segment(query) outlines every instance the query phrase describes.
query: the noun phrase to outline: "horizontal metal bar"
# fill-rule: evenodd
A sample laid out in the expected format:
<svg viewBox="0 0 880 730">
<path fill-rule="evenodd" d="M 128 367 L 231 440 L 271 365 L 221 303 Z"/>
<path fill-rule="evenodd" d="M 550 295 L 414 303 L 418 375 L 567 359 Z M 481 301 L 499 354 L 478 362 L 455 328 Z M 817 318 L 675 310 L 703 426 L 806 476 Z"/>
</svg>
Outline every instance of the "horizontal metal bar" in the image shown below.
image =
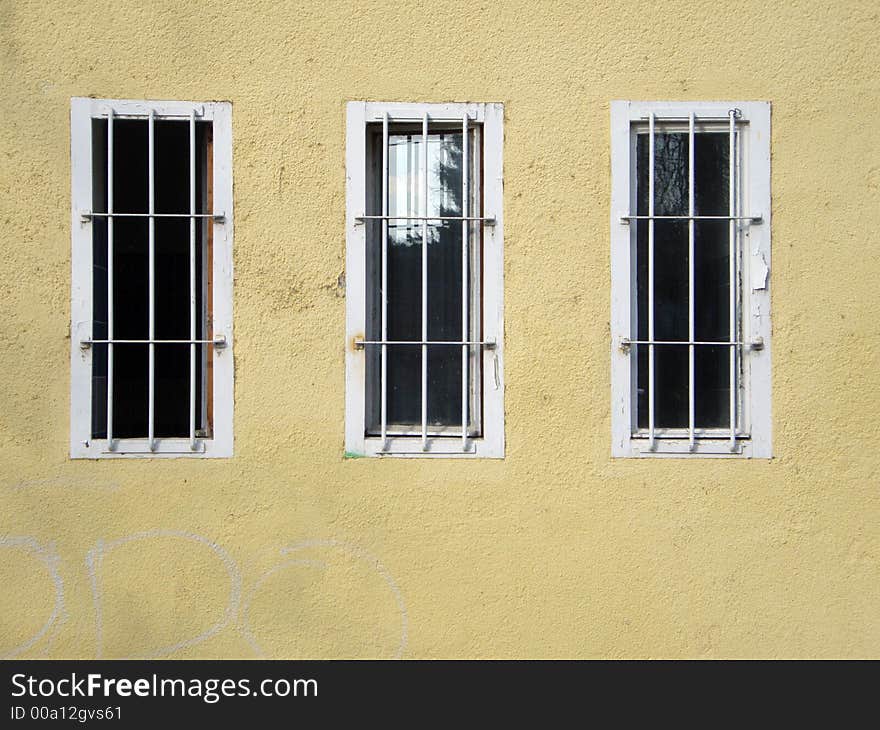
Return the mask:
<svg viewBox="0 0 880 730">
<path fill-rule="evenodd" d="M 428 120 L 429 124 L 441 124 L 458 125 L 459 130 L 463 118 L 461 116 L 453 117 L 437 117 L 428 115 Z M 389 123 L 404 123 L 421 124 L 424 120 L 424 116 L 412 117 L 394 117 L 389 115 L 387 119 Z M 366 119 L 368 123 L 379 123 L 383 122 L 383 115 L 378 117 Z M 468 117 L 471 122 L 475 121 Z M 479 124 L 482 122 L 474 122 Z"/>
<path fill-rule="evenodd" d="M 661 220 L 684 221 L 715 220 L 724 221 L 739 220 L 748 221 L 754 223 L 760 223 L 764 221 L 762 215 L 748 216 L 708 215 L 697 215 L 691 216 L 687 215 L 675 216 L 626 215 L 619 218 L 622 223 L 628 223 L 633 220 Z"/>
<path fill-rule="evenodd" d="M 105 218 L 179 218 L 183 219 L 206 218 L 210 218 L 217 222 L 221 222 L 225 221 L 225 214 L 221 213 L 194 214 L 190 213 L 145 213 L 91 212 L 83 212 L 80 217 L 85 221 L 100 217 Z"/>
<path fill-rule="evenodd" d="M 493 349 L 497 346 L 495 341 L 453 341 L 449 340 L 445 341 L 413 340 L 376 340 L 372 341 L 362 340 L 355 340 L 354 344 L 356 348 L 360 349 L 367 345 L 375 346 L 378 345 L 414 345 L 412 346 L 425 345 L 431 346 L 433 345 L 456 346 L 482 346 L 488 349 Z"/>
<path fill-rule="evenodd" d="M 87 347 L 97 344 L 141 344 L 145 345 L 150 344 L 211 344 L 217 347 L 225 347 L 227 343 L 225 336 L 219 336 L 211 340 L 197 339 L 85 339 L 80 341 L 81 347 Z"/>
<path fill-rule="evenodd" d="M 398 438 L 421 438 L 421 428 L 414 431 L 396 430 L 390 427 L 387 431 L 386 436 Z M 442 439 L 447 439 L 451 438 L 460 439 L 462 434 L 459 428 L 453 431 L 433 431 L 429 430 L 427 434 L 429 438 Z M 368 434 L 366 438 L 381 440 L 381 435 L 377 434 Z"/>
<path fill-rule="evenodd" d="M 458 222 L 467 221 L 479 221 L 489 225 L 495 225 L 497 219 L 493 217 L 463 216 L 395 216 L 373 215 L 355 216 L 355 221 L 361 223 L 368 220 L 393 221 L 454 221 Z"/>
<path fill-rule="evenodd" d="M 697 124 L 707 122 L 713 122 L 729 124 L 730 120 L 729 115 L 721 116 L 703 116 L 695 115 L 694 119 Z M 682 116 L 662 116 L 654 115 L 656 123 L 674 122 L 689 123 L 690 119 L 690 115 Z M 736 121 L 740 124 L 747 123 L 747 120 L 741 119 L 741 111 L 735 110 L 737 112 Z M 639 116 L 639 119 L 646 122 L 649 121 L 649 115 Z"/>
<path fill-rule="evenodd" d="M 694 437 L 698 440 L 708 440 L 729 441 L 730 435 L 730 429 L 726 428 L 704 429 L 695 428 L 694 433 Z M 668 430 L 655 428 L 654 435 L 656 439 L 681 440 L 689 440 L 690 436 L 688 429 L 686 428 L 674 430 Z M 650 436 L 647 429 L 639 431 L 633 432 L 630 438 L 648 440 Z M 749 440 L 751 437 L 749 433 L 736 432 L 735 438 L 740 441 Z"/>
<path fill-rule="evenodd" d="M 112 115 L 114 120 L 135 120 L 148 121 L 149 117 L 149 112 L 141 113 L 120 113 L 113 110 Z M 153 111 L 153 118 L 156 120 L 172 120 L 189 121 L 193 112 L 176 114 L 160 113 Z M 109 115 L 105 113 L 92 114 L 92 119 L 106 119 Z M 203 106 L 201 109 L 194 112 L 197 119 L 201 119 L 205 116 Z"/>
<path fill-rule="evenodd" d="M 727 347 L 740 346 L 749 347 L 753 349 L 762 349 L 764 344 L 762 337 L 750 342 L 738 341 L 693 341 L 687 340 L 683 341 L 659 340 L 632 340 L 628 338 L 622 338 L 620 342 L 620 347 L 626 349 L 633 345 L 673 345 L 688 346 L 692 345 L 699 346 L 729 346 Z"/>
</svg>

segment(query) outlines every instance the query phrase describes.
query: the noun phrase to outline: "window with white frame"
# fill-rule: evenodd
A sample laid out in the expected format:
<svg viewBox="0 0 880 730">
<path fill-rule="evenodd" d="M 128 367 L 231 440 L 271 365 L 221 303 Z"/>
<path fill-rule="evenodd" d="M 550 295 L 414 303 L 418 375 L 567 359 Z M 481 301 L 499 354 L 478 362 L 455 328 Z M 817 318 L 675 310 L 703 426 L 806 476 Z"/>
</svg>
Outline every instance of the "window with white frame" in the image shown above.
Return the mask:
<svg viewBox="0 0 880 730">
<path fill-rule="evenodd" d="M 72 245 L 71 457 L 80 458 L 139 456 L 181 456 L 224 457 L 232 455 L 233 364 L 232 359 L 232 184 L 231 105 L 227 102 L 201 103 L 74 98 L 71 104 Z"/>
<path fill-rule="evenodd" d="M 612 452 L 614 456 L 718 456 L 771 457 L 770 368 L 770 105 L 764 102 L 615 102 L 611 106 L 612 160 Z"/>
<path fill-rule="evenodd" d="M 347 109 L 346 406 L 346 453 L 350 456 L 504 457 L 503 352 L 502 104 L 426 104 L 350 102 Z"/>
</svg>

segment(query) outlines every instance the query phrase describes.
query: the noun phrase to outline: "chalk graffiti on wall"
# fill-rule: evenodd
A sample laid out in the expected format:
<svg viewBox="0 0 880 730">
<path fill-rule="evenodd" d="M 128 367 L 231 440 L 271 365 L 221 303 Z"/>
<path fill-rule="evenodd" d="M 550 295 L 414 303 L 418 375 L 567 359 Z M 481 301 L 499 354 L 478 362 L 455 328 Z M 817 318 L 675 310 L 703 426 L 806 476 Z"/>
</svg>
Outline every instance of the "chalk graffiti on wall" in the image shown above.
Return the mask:
<svg viewBox="0 0 880 730">
<path fill-rule="evenodd" d="M 407 646 L 408 616 L 402 593 L 395 579 L 378 558 L 356 545 L 334 539 L 315 539 L 302 541 L 281 550 L 281 560 L 260 574 L 244 594 L 242 573 L 229 552 L 216 542 L 196 533 L 173 530 L 158 529 L 136 533 L 110 540 L 97 540 L 84 556 L 94 615 L 94 653 L 97 658 L 146 658 L 169 657 L 208 641 L 222 632 L 230 631 L 239 636 L 256 656 L 265 657 L 270 653 L 253 622 L 254 606 L 279 578 L 302 578 L 311 572 L 324 573 L 331 564 L 344 562 L 377 590 L 385 591 L 387 600 L 382 602 L 386 615 L 380 617 L 382 624 L 397 625 L 393 646 L 389 643 L 386 655 L 401 658 Z M 118 617 L 119 607 L 108 600 L 107 584 L 122 580 L 136 600 L 137 595 L 145 597 L 151 586 L 139 584 L 137 575 L 119 575 L 119 565 L 108 570 L 108 563 L 134 549 L 141 557 L 145 548 L 164 549 L 158 555 L 168 555 L 169 540 L 188 554 L 203 551 L 215 564 L 211 568 L 228 579 L 223 608 L 218 618 L 199 630 L 191 629 L 188 637 L 136 652 L 107 651 L 105 629 Z M 18 551 L 19 556 L 36 563 L 43 578 L 48 578 L 54 592 L 52 610 L 39 628 L 29 635 L 18 637 L 0 637 L 3 647 L 11 646 L 0 650 L 0 658 L 12 658 L 30 652 L 40 652 L 46 655 L 66 620 L 65 586 L 60 567 L 61 559 L 54 545 L 43 543 L 31 536 L 0 536 L 0 557 L 7 551 Z M 343 655 L 356 655 L 358 646 L 340 647 L 337 643 L 335 650 Z M 114 605 L 115 616 L 107 616 L 108 605 Z M 297 602 L 297 594 L 289 592 L 289 601 Z M 317 581 L 318 590 L 331 588 Z"/>
<path fill-rule="evenodd" d="M 54 589 L 54 605 L 53 610 L 39 630 L 30 637 L 26 637 L 18 645 L 6 650 L 0 659 L 10 659 L 23 654 L 31 649 L 45 638 L 51 639 L 65 620 L 65 605 L 63 580 L 58 569 L 60 560 L 53 546 L 42 544 L 32 537 L 26 536 L 0 536 L 0 556 L 7 550 L 21 551 L 40 563 L 51 579 Z M 43 647 L 44 653 L 48 652 L 48 645 Z"/>
<path fill-rule="evenodd" d="M 407 612 L 400 589 L 392 576 L 379 560 L 363 549 L 337 540 L 307 540 L 281 550 L 282 555 L 289 556 L 317 548 L 332 551 L 338 551 L 355 559 L 363 565 L 373 569 L 383 580 L 392 594 L 399 613 L 400 625 L 400 637 L 394 658 L 402 658 L 407 642 Z M 321 569 L 327 565 L 320 561 L 301 558 L 287 559 L 267 571 L 256 583 L 243 607 L 241 624 L 244 637 L 257 655 L 261 657 L 267 656 L 254 636 L 249 625 L 249 611 L 253 598 L 265 582 L 276 574 L 293 566 L 302 566 Z"/>
<path fill-rule="evenodd" d="M 236 564 L 225 550 L 214 542 L 195 534 L 179 531 L 156 530 L 134 534 L 109 542 L 98 541 L 95 547 L 87 553 L 86 562 L 89 574 L 95 613 L 96 657 L 103 658 L 103 606 L 102 583 L 100 573 L 103 560 L 107 554 L 129 543 L 163 537 L 180 539 L 202 544 L 211 550 L 223 564 L 230 579 L 230 586 L 228 602 L 223 618 L 201 633 L 196 636 L 177 643 L 156 649 L 142 658 L 155 658 L 169 655 L 175 652 L 201 643 L 222 631 L 229 623 L 234 623 L 241 594 L 241 576 Z"/>
</svg>

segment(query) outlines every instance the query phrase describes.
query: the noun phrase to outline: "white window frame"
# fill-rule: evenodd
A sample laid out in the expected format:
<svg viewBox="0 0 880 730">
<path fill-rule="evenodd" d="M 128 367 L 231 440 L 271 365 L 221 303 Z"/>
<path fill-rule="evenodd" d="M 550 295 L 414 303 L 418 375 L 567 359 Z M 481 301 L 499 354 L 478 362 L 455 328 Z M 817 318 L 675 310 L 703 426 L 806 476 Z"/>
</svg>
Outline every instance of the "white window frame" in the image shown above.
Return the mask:
<svg viewBox="0 0 880 730">
<path fill-rule="evenodd" d="M 71 104 L 71 229 L 72 249 L 71 272 L 71 383 L 70 458 L 193 457 L 201 458 L 231 457 L 233 453 L 232 250 L 233 237 L 232 154 L 231 103 L 73 98 Z M 88 346 L 92 336 L 93 303 L 92 296 L 92 119 L 107 118 L 111 110 L 115 117 L 149 119 L 151 112 L 156 119 L 171 118 L 192 119 L 213 122 L 213 299 L 212 304 L 213 362 L 213 432 L 211 438 L 154 438 L 152 445 L 147 438 L 112 440 L 91 438 L 92 423 L 91 384 L 93 347 Z"/>
<path fill-rule="evenodd" d="M 699 457 L 772 458 L 771 387 L 770 256 L 771 211 L 770 182 L 770 102 L 664 102 L 612 101 L 611 106 L 611 252 L 612 298 L 611 305 L 612 455 L 616 457 Z M 742 345 L 736 349 L 740 375 L 737 379 L 737 432 L 732 439 L 728 428 L 702 433 L 698 436 L 657 430 L 652 440 L 639 430 L 635 419 L 635 349 L 626 343 L 636 339 L 635 263 L 636 227 L 625 218 L 636 214 L 636 178 L 635 131 L 653 114 L 657 125 L 671 119 L 680 120 L 688 132 L 691 113 L 696 121 L 729 120 L 729 111 L 738 110 L 735 119 L 737 146 L 735 175 L 739 181 L 736 216 L 755 220 L 735 220 L 737 247 L 736 266 L 739 283 L 739 326 Z"/>
<path fill-rule="evenodd" d="M 345 452 L 348 457 L 371 456 L 441 458 L 504 458 L 503 227 L 503 105 L 499 103 L 392 103 L 356 101 L 347 104 L 346 181 L 346 381 Z M 366 226 L 359 218 L 366 213 L 366 136 L 368 124 L 385 120 L 422 120 L 427 113 L 429 120 L 461 124 L 466 114 L 468 121 L 482 125 L 483 153 L 483 217 L 494 219 L 493 225 L 483 225 L 482 296 L 482 328 L 480 339 L 492 346 L 480 346 L 482 389 L 482 437 L 468 439 L 464 449 L 459 428 L 451 437 L 430 436 L 424 450 L 422 438 L 387 436 L 385 444 L 380 437 L 365 436 L 365 388 L 366 366 L 365 348 L 358 345 L 366 331 Z"/>
</svg>

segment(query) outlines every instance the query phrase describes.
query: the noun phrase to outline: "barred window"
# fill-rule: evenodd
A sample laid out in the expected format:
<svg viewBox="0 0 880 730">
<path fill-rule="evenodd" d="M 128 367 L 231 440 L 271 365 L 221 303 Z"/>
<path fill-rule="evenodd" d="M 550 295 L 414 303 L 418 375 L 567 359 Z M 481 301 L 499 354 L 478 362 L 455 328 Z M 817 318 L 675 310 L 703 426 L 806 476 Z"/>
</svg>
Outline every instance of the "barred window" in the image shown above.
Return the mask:
<svg viewBox="0 0 880 730">
<path fill-rule="evenodd" d="M 615 102 L 612 108 L 613 148 L 612 241 L 614 348 L 613 363 L 614 455 L 723 455 L 770 456 L 769 299 L 769 106 L 761 103 L 700 104 Z"/>
<path fill-rule="evenodd" d="M 75 99 L 72 103 L 73 270 L 72 331 L 71 455 L 75 457 L 174 455 L 229 456 L 232 442 L 231 289 L 231 163 L 230 109 L 228 104 Z"/>
<path fill-rule="evenodd" d="M 501 376 L 501 105 L 423 105 L 351 103 L 348 110 L 348 327 L 350 347 L 347 364 L 346 450 L 354 455 L 503 456 L 503 414 Z"/>
</svg>

